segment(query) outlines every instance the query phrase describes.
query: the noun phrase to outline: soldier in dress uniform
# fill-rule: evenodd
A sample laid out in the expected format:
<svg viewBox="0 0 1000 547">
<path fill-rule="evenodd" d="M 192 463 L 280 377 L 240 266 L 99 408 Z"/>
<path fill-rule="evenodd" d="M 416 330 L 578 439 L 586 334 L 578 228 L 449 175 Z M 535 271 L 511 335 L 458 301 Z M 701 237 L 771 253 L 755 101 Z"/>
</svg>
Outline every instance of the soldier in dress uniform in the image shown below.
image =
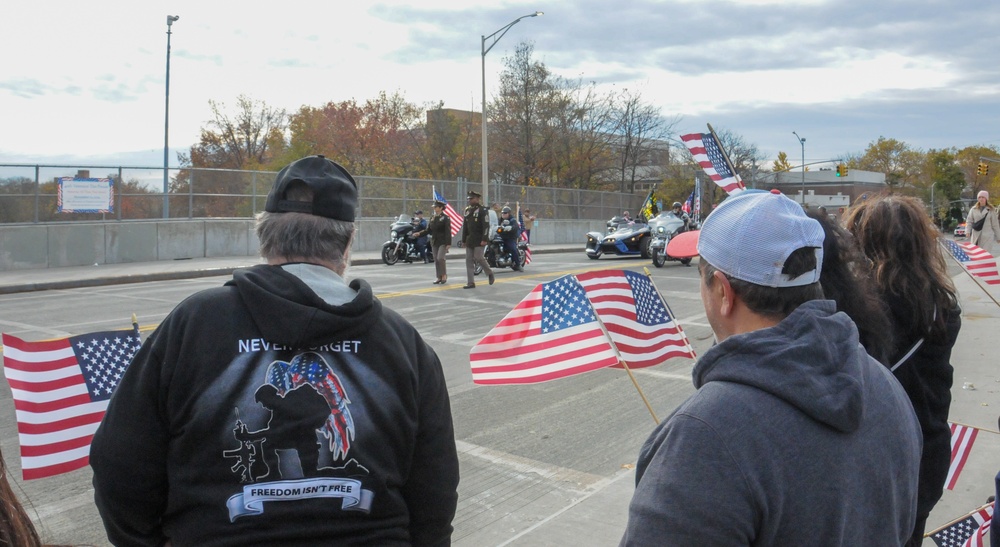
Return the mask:
<svg viewBox="0 0 1000 547">
<path fill-rule="evenodd" d="M 468 283 L 462 288 L 467 289 L 475 289 L 474 271 L 476 262 L 482 266 L 483 271 L 487 273 L 489 284 L 493 284 L 495 280 L 494 274 L 484 256 L 485 248 L 490 238 L 489 228 L 490 228 L 488 213 L 480 203 L 481 194 L 471 190 L 468 193 L 468 205 L 464 212 L 464 222 L 462 230 L 462 241 L 465 248 L 467 277 Z"/>
</svg>

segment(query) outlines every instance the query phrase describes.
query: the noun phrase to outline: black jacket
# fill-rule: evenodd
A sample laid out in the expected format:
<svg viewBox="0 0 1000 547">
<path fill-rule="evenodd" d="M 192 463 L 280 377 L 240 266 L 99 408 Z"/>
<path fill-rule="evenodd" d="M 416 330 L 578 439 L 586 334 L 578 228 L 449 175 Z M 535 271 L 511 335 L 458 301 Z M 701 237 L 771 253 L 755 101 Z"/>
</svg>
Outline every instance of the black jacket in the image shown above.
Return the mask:
<svg viewBox="0 0 1000 547">
<path fill-rule="evenodd" d="M 446 214 L 443 213 L 432 216 L 429 222 L 429 231 L 431 238 L 433 247 L 436 248 L 445 245 L 450 245 L 452 240 L 451 229 L 451 219 Z"/>
<path fill-rule="evenodd" d="M 465 246 L 472 248 L 482 246 L 482 242 L 487 242 L 491 239 L 489 213 L 485 208 L 478 204 L 467 206 L 464 213 L 464 220 L 462 230 L 462 240 Z"/>
<path fill-rule="evenodd" d="M 200 292 L 181 302 L 147 340 L 126 373 L 93 440 L 90 459 L 94 472 L 95 500 L 112 543 L 128 545 L 161 545 L 168 537 L 175 545 L 352 544 L 375 545 L 448 545 L 457 502 L 458 465 L 448 395 L 439 359 L 411 325 L 379 302 L 363 280 L 350 282 L 357 298 L 339 307 L 325 303 L 300 279 L 277 266 L 262 265 L 238 271 L 226 286 Z"/>
<path fill-rule="evenodd" d="M 924 440 L 920 466 L 920 477 L 918 495 L 918 518 L 925 518 L 942 495 L 951 459 L 951 434 L 948 419 L 954 370 L 950 362 L 951 353 L 961 327 L 961 311 L 958 307 L 944 311 L 947 328 L 945 335 L 936 339 L 928 336 L 919 349 L 893 372 L 908 395 L 920 424 Z M 915 313 L 908 303 L 891 295 L 886 298 L 893 320 L 896 349 L 890 363 L 895 365 L 925 333 L 918 332 L 914 325 Z"/>
</svg>

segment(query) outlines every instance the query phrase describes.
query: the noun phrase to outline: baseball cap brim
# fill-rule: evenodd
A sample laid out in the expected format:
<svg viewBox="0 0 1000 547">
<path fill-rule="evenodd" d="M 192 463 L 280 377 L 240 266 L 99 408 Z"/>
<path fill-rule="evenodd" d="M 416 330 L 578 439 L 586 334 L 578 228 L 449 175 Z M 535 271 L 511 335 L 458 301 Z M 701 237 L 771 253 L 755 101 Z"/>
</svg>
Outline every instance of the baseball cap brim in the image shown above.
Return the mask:
<svg viewBox="0 0 1000 547">
<path fill-rule="evenodd" d="M 666 249 L 667 255 L 673 258 L 691 258 L 699 255 L 697 247 L 700 235 L 700 230 L 684 232 L 670 239 Z"/>
</svg>

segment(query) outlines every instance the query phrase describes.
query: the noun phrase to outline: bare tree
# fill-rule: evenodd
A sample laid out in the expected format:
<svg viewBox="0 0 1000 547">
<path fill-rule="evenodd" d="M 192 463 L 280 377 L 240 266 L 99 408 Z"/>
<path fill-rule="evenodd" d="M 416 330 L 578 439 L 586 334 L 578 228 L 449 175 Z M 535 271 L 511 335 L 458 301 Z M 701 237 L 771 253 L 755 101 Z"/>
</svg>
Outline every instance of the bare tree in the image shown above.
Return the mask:
<svg viewBox="0 0 1000 547">
<path fill-rule="evenodd" d="M 556 127 L 566 104 L 564 80 L 551 74 L 544 64 L 532 59 L 533 48 L 531 44 L 523 42 L 517 45 L 514 56 L 503 59 L 506 67 L 501 74 L 499 95 L 492 103 L 490 109 L 493 115 L 490 125 L 493 147 L 498 152 L 490 156 L 495 164 L 493 168 L 505 181 L 531 185 L 549 182 L 543 179 L 552 166 L 553 158 L 551 149 L 556 138 Z"/>
<path fill-rule="evenodd" d="M 657 153 L 670 148 L 662 145 L 671 134 L 674 126 L 680 121 L 676 118 L 668 121 L 660 114 L 660 109 L 643 100 L 640 93 L 626 89 L 614 101 L 614 133 L 616 134 L 617 164 L 620 176 L 620 192 L 633 192 L 640 168 L 661 166 L 665 164 Z"/>
</svg>

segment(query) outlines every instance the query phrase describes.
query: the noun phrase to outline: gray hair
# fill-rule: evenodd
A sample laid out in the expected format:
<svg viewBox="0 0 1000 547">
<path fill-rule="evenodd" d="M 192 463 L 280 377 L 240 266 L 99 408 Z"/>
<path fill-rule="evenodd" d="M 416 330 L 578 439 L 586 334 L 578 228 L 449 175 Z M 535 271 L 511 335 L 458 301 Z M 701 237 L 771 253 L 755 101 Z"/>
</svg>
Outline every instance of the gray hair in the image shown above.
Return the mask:
<svg viewBox="0 0 1000 547">
<path fill-rule="evenodd" d="M 265 211 L 256 215 L 256 232 L 259 242 L 260 255 L 266 260 L 279 259 L 289 259 L 304 260 L 315 259 L 334 263 L 344 267 L 348 265 L 345 258 L 355 230 L 354 223 L 303 213 L 292 212 L 274 213 Z M 312 201 L 312 192 L 303 184 L 289 190 L 287 198 L 297 201 Z"/>
</svg>

